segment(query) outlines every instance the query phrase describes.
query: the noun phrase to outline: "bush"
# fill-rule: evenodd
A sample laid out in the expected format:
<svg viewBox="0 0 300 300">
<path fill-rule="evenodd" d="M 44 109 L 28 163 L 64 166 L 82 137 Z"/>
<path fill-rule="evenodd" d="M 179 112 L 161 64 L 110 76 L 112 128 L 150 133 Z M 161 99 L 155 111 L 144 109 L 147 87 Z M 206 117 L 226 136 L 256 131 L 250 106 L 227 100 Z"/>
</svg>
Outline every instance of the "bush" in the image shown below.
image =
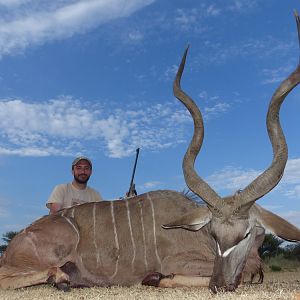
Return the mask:
<svg viewBox="0 0 300 300">
<path fill-rule="evenodd" d="M 299 261 L 300 261 L 300 243 L 296 244 L 294 244 L 288 245 L 285 249 L 284 257 L 288 259 L 295 259 Z"/>
<path fill-rule="evenodd" d="M 289 258 L 286 258 L 284 254 L 281 254 L 279 255 L 267 258 L 264 259 L 264 264 L 269 267 L 269 269 L 272 271 L 276 271 L 272 269 L 275 265 L 275 270 L 277 266 L 278 267 L 282 270 L 289 271 L 294 271 L 300 268 L 300 262 L 294 258 L 293 259 Z"/>
<path fill-rule="evenodd" d="M 282 270 L 282 268 L 280 266 L 276 265 L 273 265 L 269 266 L 269 267 L 272 272 L 278 272 Z"/>
<path fill-rule="evenodd" d="M 262 258 L 265 259 L 279 255 L 284 252 L 284 249 L 279 246 L 283 243 L 283 240 L 271 234 L 266 234 L 264 241 L 262 245 L 259 250 L 259 253 Z"/>
<path fill-rule="evenodd" d="M 0 245 L 0 256 L 4 253 L 7 247 L 7 245 Z"/>
<path fill-rule="evenodd" d="M 0 245 L 0 256 L 4 253 L 7 247 L 10 242 L 19 232 L 15 231 L 10 231 L 3 234 L 2 240 L 6 243 L 2 245 Z"/>
</svg>

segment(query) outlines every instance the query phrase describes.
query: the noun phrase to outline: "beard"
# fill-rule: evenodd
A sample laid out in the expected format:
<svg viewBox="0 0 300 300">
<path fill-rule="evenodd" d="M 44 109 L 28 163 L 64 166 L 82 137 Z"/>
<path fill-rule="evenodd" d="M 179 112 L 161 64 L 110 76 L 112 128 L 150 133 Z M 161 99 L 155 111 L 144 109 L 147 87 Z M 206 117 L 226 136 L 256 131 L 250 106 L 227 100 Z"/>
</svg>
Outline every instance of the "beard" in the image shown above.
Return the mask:
<svg viewBox="0 0 300 300">
<path fill-rule="evenodd" d="M 86 184 L 88 181 L 90 177 L 91 176 L 89 176 L 85 174 L 80 174 L 78 175 L 74 175 L 74 179 L 77 183 L 82 184 Z"/>
</svg>

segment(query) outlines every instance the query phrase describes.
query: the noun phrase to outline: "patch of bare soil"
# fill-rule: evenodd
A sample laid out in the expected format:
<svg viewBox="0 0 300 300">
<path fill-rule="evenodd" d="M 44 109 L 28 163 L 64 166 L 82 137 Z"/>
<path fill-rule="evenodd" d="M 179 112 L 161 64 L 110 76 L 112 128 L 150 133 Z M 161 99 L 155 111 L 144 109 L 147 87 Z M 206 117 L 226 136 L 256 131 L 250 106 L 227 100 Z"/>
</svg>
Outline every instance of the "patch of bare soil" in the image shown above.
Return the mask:
<svg viewBox="0 0 300 300">
<path fill-rule="evenodd" d="M 263 284 L 244 285 L 239 287 L 235 293 L 221 293 L 214 295 L 206 288 L 184 288 L 168 289 L 147 287 L 139 285 L 128 288 L 122 287 L 101 288 L 79 289 L 72 289 L 71 292 L 66 293 L 58 291 L 49 285 L 32 287 L 16 290 L 0 290 L 0 300 L 26 300 L 41 299 L 82 300 L 105 299 L 109 300 L 116 299 L 137 299 L 146 300 L 159 299 L 166 300 L 187 299 L 191 300 L 195 299 L 234 300 L 238 299 L 265 300 L 282 300 L 286 299 L 291 300 L 300 300 L 300 270 L 297 272 L 283 272 L 265 273 L 265 279 Z"/>
</svg>

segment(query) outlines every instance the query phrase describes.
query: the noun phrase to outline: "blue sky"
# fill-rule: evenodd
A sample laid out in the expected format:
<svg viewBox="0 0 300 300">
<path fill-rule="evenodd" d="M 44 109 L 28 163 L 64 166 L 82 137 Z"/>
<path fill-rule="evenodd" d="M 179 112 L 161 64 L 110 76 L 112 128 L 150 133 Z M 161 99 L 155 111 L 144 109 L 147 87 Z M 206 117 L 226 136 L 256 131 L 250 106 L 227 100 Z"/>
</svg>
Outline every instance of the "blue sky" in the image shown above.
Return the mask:
<svg viewBox="0 0 300 300">
<path fill-rule="evenodd" d="M 52 0 L 0 0 L 0 169 L 0 234 L 12 230 L 19 230 L 46 213 L 45 203 L 55 184 L 71 181 L 71 161 L 79 154 L 88 155 L 93 161 L 95 170 L 89 184 L 100 191 L 105 199 L 114 199 L 124 195 L 129 185 L 136 147 L 141 149 L 135 180 L 138 193 L 159 189 L 183 190 L 185 186 L 181 166 L 183 156 L 192 134 L 192 122 L 184 108 L 172 95 L 173 79 L 185 47 L 190 43 L 190 50 L 182 83 L 183 88 L 197 103 L 203 112 L 205 121 L 205 136 L 203 146 L 196 162 L 197 172 L 223 197 L 245 186 L 270 165 L 272 153 L 265 126 L 265 117 L 269 100 L 280 82 L 296 67 L 299 57 L 298 44 L 293 9 L 300 9 L 300 2 L 295 0 L 209 0 L 160 0 Z M 289 160 L 282 182 L 258 203 L 289 220 L 300 228 L 300 141 L 299 136 L 300 86 L 289 94 L 281 110 L 281 119 L 289 148 Z"/>
</svg>

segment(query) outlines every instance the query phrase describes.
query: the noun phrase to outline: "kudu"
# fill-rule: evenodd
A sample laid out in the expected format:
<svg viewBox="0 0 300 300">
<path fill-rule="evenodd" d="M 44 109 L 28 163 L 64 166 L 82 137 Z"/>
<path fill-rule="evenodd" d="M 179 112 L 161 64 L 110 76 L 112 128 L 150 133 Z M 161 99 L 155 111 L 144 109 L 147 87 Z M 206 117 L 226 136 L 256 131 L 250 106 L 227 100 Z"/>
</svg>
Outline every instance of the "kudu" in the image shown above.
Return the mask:
<svg viewBox="0 0 300 300">
<path fill-rule="evenodd" d="M 131 285 L 139 283 L 163 287 L 186 286 L 209 286 L 214 293 L 221 289 L 231 291 L 235 290 L 241 279 L 242 272 L 247 263 L 251 265 L 251 252 L 267 228 L 281 238 L 292 241 L 300 241 L 300 230 L 280 217 L 255 204 L 256 201 L 275 187 L 282 176 L 287 160 L 287 147 L 279 120 L 279 109 L 286 96 L 300 81 L 300 66 L 279 86 L 272 98 L 267 116 L 267 126 L 274 154 L 271 166 L 243 190 L 229 197 L 223 199 L 195 172 L 194 163 L 202 144 L 204 134 L 202 117 L 198 108 L 191 98 L 181 89 L 180 83 L 187 54 L 186 50 L 174 83 L 174 94 L 188 109 L 194 121 L 194 134 L 183 161 L 183 169 L 186 182 L 189 188 L 207 203 L 202 207 L 179 192 L 165 190 L 151 192 L 125 200 L 89 203 L 61 210 L 56 214 L 43 217 L 19 233 L 10 243 L 0 262 L 0 288 L 17 288 L 49 282 L 64 290 L 70 287 L 83 286 Z M 297 19 L 299 33 L 299 17 Z"/>
</svg>

